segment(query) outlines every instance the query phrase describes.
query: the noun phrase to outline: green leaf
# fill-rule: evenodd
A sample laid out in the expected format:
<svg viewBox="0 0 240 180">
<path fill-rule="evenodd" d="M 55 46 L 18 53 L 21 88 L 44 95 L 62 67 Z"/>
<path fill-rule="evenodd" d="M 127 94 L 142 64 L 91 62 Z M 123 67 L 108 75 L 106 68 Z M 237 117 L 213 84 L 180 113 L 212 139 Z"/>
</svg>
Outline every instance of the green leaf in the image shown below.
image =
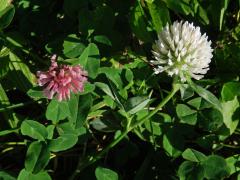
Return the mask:
<svg viewBox="0 0 240 180">
<path fill-rule="evenodd" d="M 176 111 L 179 118 L 184 122 L 191 125 L 195 125 L 197 122 L 197 111 L 193 110 L 186 105 L 182 104 L 178 104 L 176 108 Z"/>
<path fill-rule="evenodd" d="M 212 107 L 212 105 L 208 102 L 202 98 L 200 97 L 196 97 L 198 98 L 195 98 L 187 102 L 188 104 L 194 107 L 198 110 L 202 110 L 203 109 Z"/>
<path fill-rule="evenodd" d="M 219 28 L 220 32 L 222 29 L 224 16 L 225 14 L 225 10 L 226 12 L 229 2 L 229 0 L 220 0 L 221 8 L 220 15 L 219 24 Z"/>
<path fill-rule="evenodd" d="M 0 179 L 3 180 L 15 180 L 17 179 L 6 172 L 2 171 L 0 171 Z M 1 3 L 1 0 L 0 1 Z"/>
<path fill-rule="evenodd" d="M 211 132 L 211 131 L 215 131 L 219 130 L 219 129 L 223 124 L 223 116 L 221 112 L 220 112 L 216 109 L 210 108 L 212 109 L 207 109 L 200 113 L 198 114 L 200 115 L 199 119 L 202 119 L 199 122 L 199 126 L 204 129 Z"/>
<path fill-rule="evenodd" d="M 95 171 L 95 175 L 97 179 L 98 180 L 118 180 L 118 174 L 115 172 L 109 169 L 101 167 L 97 167 Z"/>
<path fill-rule="evenodd" d="M 125 77 L 128 82 L 132 82 L 134 77 L 133 73 L 130 69 L 126 68 Z"/>
<path fill-rule="evenodd" d="M 75 132 L 78 137 L 78 143 L 82 143 L 82 144 L 86 142 L 86 140 L 90 137 L 88 136 L 92 137 L 91 136 L 88 132 L 88 131 L 85 127 L 82 127 L 75 129 Z"/>
<path fill-rule="evenodd" d="M 102 132 L 114 132 L 122 127 L 115 121 L 111 119 L 111 120 L 106 119 L 102 118 L 103 119 L 94 119 L 94 120 L 90 122 L 90 125 L 95 129 Z"/>
<path fill-rule="evenodd" d="M 50 151 L 55 152 L 63 151 L 71 148 L 76 144 L 78 140 L 78 136 L 74 134 L 63 134 L 58 137 L 58 138 L 50 140 L 49 142 L 49 146 L 48 146 Z"/>
<path fill-rule="evenodd" d="M 107 84 L 98 82 L 95 83 L 96 87 L 97 86 L 104 92 L 108 95 L 105 99 L 109 100 L 110 98 L 117 104 L 120 109 L 125 110 L 124 108 L 125 100 L 119 93 L 118 89 L 117 88 L 114 83 L 112 83 L 109 79 L 110 88 Z"/>
<path fill-rule="evenodd" d="M 169 128 L 171 129 L 167 129 L 167 133 L 164 135 L 163 136 L 163 147 L 166 152 L 172 157 L 177 157 L 181 155 L 184 145 L 184 140 L 182 136 L 178 131 L 177 133 L 177 129 L 173 129 Z"/>
<path fill-rule="evenodd" d="M 232 156 L 227 158 L 226 160 L 227 164 L 230 169 L 230 175 L 231 175 L 239 171 L 240 171 L 240 165 L 239 167 L 240 159 L 240 155 L 238 154 L 236 154 Z"/>
<path fill-rule="evenodd" d="M 22 169 L 18 176 L 17 180 L 51 180 L 51 178 L 47 172 L 45 171 L 40 172 L 36 174 L 32 174 L 32 173 L 27 171 L 24 169 Z"/>
<path fill-rule="evenodd" d="M 10 5 L 10 1 L 8 0 L 0 0 L 0 11 L 4 10 L 6 7 Z"/>
<path fill-rule="evenodd" d="M 30 120 L 26 120 L 22 122 L 21 127 L 21 132 L 24 136 L 25 135 L 32 137 L 33 139 L 37 139 L 43 141 L 47 138 L 48 134 L 46 129 L 44 125 L 41 124 L 36 121 Z"/>
<path fill-rule="evenodd" d="M 85 48 L 85 45 L 79 41 L 81 40 L 74 34 L 70 34 L 72 35 L 68 35 L 68 37 L 64 40 L 63 47 L 63 52 L 66 57 L 70 58 L 74 58 L 80 56 L 83 52 Z"/>
<path fill-rule="evenodd" d="M 187 84 L 181 84 L 180 89 L 181 96 L 182 100 L 185 100 L 193 96 L 194 94 L 194 92 L 191 87 Z"/>
<path fill-rule="evenodd" d="M 9 57 L 7 56 L 3 56 L 5 57 L 0 57 L 0 78 L 3 78 L 8 72 L 10 68 L 9 67 Z"/>
<path fill-rule="evenodd" d="M 170 17 L 169 12 L 165 4 L 161 1 L 156 0 L 154 1 L 150 0 L 146 0 L 147 4 L 152 20 L 154 27 L 157 33 L 159 33 L 167 23 L 170 23 Z"/>
<path fill-rule="evenodd" d="M 147 131 L 151 133 L 152 136 L 160 136 L 162 133 L 161 123 L 160 122 L 156 122 L 152 120 L 149 120 L 144 123 L 144 124 L 146 128 Z"/>
<path fill-rule="evenodd" d="M 101 73 L 105 74 L 107 78 L 111 80 L 118 89 L 122 89 L 123 83 L 121 77 L 121 70 L 119 69 L 114 68 L 110 67 L 101 67 L 99 73 L 99 74 Z"/>
<path fill-rule="evenodd" d="M 203 162 L 202 166 L 203 164 L 205 174 L 205 178 L 210 179 L 223 179 L 229 176 L 230 174 L 230 168 L 228 167 L 226 162 L 225 159 L 220 156 L 215 155 L 211 155 Z"/>
<path fill-rule="evenodd" d="M 139 39 L 145 42 L 152 42 L 153 40 L 152 36 L 149 30 L 149 28 L 147 22 L 147 18 L 145 16 L 143 8 L 142 8 L 140 3 L 136 1 L 136 2 L 133 8 L 130 13 L 130 25 L 133 32 Z"/>
<path fill-rule="evenodd" d="M 184 161 L 180 166 L 178 170 L 178 175 L 180 179 L 181 180 L 202 180 L 204 175 L 204 170 L 202 166 L 196 163 L 187 161 Z"/>
<path fill-rule="evenodd" d="M 106 95 L 103 96 L 103 101 L 105 105 L 113 109 L 116 107 L 116 103 L 115 102 L 110 96 Z"/>
<path fill-rule="evenodd" d="M 55 126 L 56 125 L 48 125 L 47 128 L 48 135 L 47 139 L 52 139 L 54 134 Z"/>
<path fill-rule="evenodd" d="M 184 159 L 194 162 L 200 162 L 206 160 L 207 157 L 202 153 L 193 149 L 188 148 L 188 149 L 185 150 L 182 155 Z"/>
<path fill-rule="evenodd" d="M 94 43 L 90 43 L 84 50 L 79 59 L 78 63 L 80 64 L 87 70 L 88 74 L 89 77 L 94 79 L 95 78 L 97 77 L 99 68 L 100 66 L 100 56 L 98 48 Z"/>
<path fill-rule="evenodd" d="M 174 12 L 178 12 L 185 15 L 190 15 L 188 14 L 193 13 L 191 7 L 186 3 L 182 1 L 184 0 L 177 0 L 179 1 L 173 0 L 163 0 L 163 2 L 165 2 L 167 6 L 168 7 L 174 11 Z"/>
<path fill-rule="evenodd" d="M 46 112 L 46 117 L 47 119 L 52 121 L 55 124 L 59 122 L 59 121 L 64 119 L 68 117 L 69 113 L 68 102 L 64 101 L 62 101 L 60 102 L 55 99 L 53 99 L 48 105 Z"/>
<path fill-rule="evenodd" d="M 239 102 L 236 96 L 235 97 L 233 100 L 225 102 L 222 103 L 222 107 L 223 107 L 222 111 L 223 117 L 223 121 L 226 126 L 230 131 L 230 135 L 234 132 L 238 125 L 239 121 L 239 113 L 235 115 L 236 110 L 239 108 Z"/>
<path fill-rule="evenodd" d="M 204 99 L 210 103 L 217 109 L 221 112 L 222 108 L 220 101 L 218 100 L 216 96 L 209 91 L 205 89 L 200 86 L 199 86 L 192 81 L 192 80 L 189 79 L 187 80 L 189 84 L 196 93 Z"/>
<path fill-rule="evenodd" d="M 237 180 L 240 180 L 240 173 L 238 173 L 237 178 Z"/>
<path fill-rule="evenodd" d="M 0 131 L 0 136 L 4 136 L 8 134 L 15 133 L 19 132 L 18 131 L 18 129 L 12 129 L 10 130 L 6 130 Z"/>
<path fill-rule="evenodd" d="M 200 18 L 202 21 L 201 22 L 205 25 L 209 25 L 209 20 L 208 15 L 206 9 L 204 9 L 199 3 L 198 8 L 198 14 Z"/>
<path fill-rule="evenodd" d="M 59 135 L 66 134 L 74 134 L 78 135 L 78 129 L 75 129 L 70 122 L 66 122 L 59 124 L 55 127 L 57 127 L 57 130 Z M 82 128 L 84 128 L 83 126 Z"/>
<path fill-rule="evenodd" d="M 211 21 L 211 26 L 216 29 L 216 30 L 221 31 L 224 24 L 224 17 L 226 13 L 227 8 L 229 3 L 229 0 L 213 0 L 211 1 L 213 2 L 209 3 L 208 10 L 208 14 L 210 15 Z"/>
<path fill-rule="evenodd" d="M 46 144 L 42 142 L 32 142 L 28 148 L 25 160 L 25 168 L 26 170 L 35 174 L 39 172 L 44 169 L 47 165 L 50 159 L 50 152 Z"/>
<path fill-rule="evenodd" d="M 124 105 L 126 103 L 126 99 L 122 98 L 124 97 L 119 93 L 119 91 L 114 83 L 110 80 L 108 80 L 111 90 L 113 94 L 115 103 L 117 104 L 120 109 L 126 111 Z"/>
<path fill-rule="evenodd" d="M 95 36 L 94 36 L 93 40 L 98 43 L 100 43 L 108 46 L 112 46 L 112 44 L 110 40 L 108 39 L 109 38 L 103 35 L 97 35 Z"/>
<path fill-rule="evenodd" d="M 89 134 L 86 128 L 85 127 L 75 128 L 74 128 L 70 122 L 64 122 L 66 123 L 62 123 L 57 125 L 57 129 L 58 133 L 60 136 L 64 134 L 73 134 L 77 136 L 78 136 L 78 143 L 82 143 L 87 142 L 85 141 L 89 138 Z"/>
<path fill-rule="evenodd" d="M 15 9 L 13 5 L 11 4 L 4 9 L 0 11 L 0 29 L 3 29 L 7 27 L 11 22 L 13 18 L 15 13 Z"/>
<path fill-rule="evenodd" d="M 27 91 L 27 95 L 35 99 L 36 100 L 40 99 L 41 98 L 46 98 L 46 97 L 43 93 L 42 89 L 38 88 L 40 87 L 37 87 L 33 88 Z"/>
<path fill-rule="evenodd" d="M 238 82 L 228 82 L 224 84 L 221 92 L 221 96 L 223 101 L 230 101 L 234 99 L 236 95 L 237 96 L 240 96 L 240 83 Z"/>
<path fill-rule="evenodd" d="M 84 85 L 84 91 L 78 94 L 82 95 L 90 93 L 94 91 L 95 89 L 95 85 L 90 83 L 91 82 L 86 82 Z"/>
<path fill-rule="evenodd" d="M 146 107 L 147 105 L 150 101 L 151 100 L 147 97 L 143 97 L 139 96 L 137 97 L 133 97 L 128 99 L 124 106 L 125 106 L 126 111 L 130 114 L 134 114 Z"/>
<path fill-rule="evenodd" d="M 100 82 L 95 82 L 95 85 L 98 87 L 105 93 L 114 100 L 115 98 L 110 88 L 107 84 Z"/>
<path fill-rule="evenodd" d="M 2 47 L 2 49 L 0 49 L 0 57 L 4 57 L 9 55 L 10 49 L 9 49 L 6 47 Z"/>
<path fill-rule="evenodd" d="M 25 92 L 27 92 L 36 82 L 36 78 L 34 74 L 32 74 L 28 66 L 15 54 L 11 52 L 9 54 L 10 61 L 9 66 L 10 70 L 8 79 L 13 82 L 16 86 L 16 87 Z"/>
<path fill-rule="evenodd" d="M 82 96 L 76 95 L 72 95 L 71 99 L 68 102 L 69 113 L 68 118 L 72 124 L 74 126 L 72 127 L 78 128 L 82 127 L 85 122 L 89 112 L 92 105 L 92 98 L 91 94 L 87 94 L 85 95 L 80 95 Z"/>
<path fill-rule="evenodd" d="M 3 116 L 5 120 L 6 123 L 7 121 L 11 129 L 12 128 L 16 128 L 18 127 L 18 123 L 19 121 L 17 117 L 16 118 L 15 113 L 12 113 L 14 112 L 10 110 L 8 111 L 3 112 Z M 11 104 L 10 105 L 9 99 L 4 89 L 1 84 L 0 82 L 0 106 L 3 107 L 10 106 Z"/>
</svg>

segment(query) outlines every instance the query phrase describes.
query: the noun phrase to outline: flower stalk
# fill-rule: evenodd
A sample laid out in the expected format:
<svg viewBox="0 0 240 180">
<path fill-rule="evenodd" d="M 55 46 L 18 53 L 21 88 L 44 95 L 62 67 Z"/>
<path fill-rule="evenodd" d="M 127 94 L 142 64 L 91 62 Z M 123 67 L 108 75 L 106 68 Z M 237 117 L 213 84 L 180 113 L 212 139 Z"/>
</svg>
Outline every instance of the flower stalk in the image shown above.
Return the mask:
<svg viewBox="0 0 240 180">
<path fill-rule="evenodd" d="M 99 153 L 82 160 L 81 157 L 79 161 L 76 169 L 70 178 L 70 180 L 74 180 L 81 171 L 85 168 L 92 164 L 98 160 L 102 158 L 103 155 L 107 153 L 110 149 L 117 145 L 122 139 L 124 139 L 127 134 L 132 130 L 138 126 L 142 125 L 143 123 L 154 115 L 160 110 L 161 110 L 163 106 L 169 102 L 170 100 L 176 93 L 180 88 L 180 84 L 174 83 L 172 89 L 168 95 L 160 102 L 156 108 L 147 115 L 135 123 L 131 125 L 131 124 L 122 132 L 120 136 L 119 136 L 115 139 Z"/>
</svg>

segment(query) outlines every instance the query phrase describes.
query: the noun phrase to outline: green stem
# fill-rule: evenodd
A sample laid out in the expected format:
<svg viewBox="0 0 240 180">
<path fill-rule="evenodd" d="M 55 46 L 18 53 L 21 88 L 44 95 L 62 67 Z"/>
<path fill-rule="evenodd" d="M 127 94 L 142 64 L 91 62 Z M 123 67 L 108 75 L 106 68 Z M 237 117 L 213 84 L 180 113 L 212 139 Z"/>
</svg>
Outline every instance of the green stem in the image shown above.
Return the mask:
<svg viewBox="0 0 240 180">
<path fill-rule="evenodd" d="M 171 92 L 167 95 L 169 96 L 166 96 L 158 106 L 146 116 L 141 119 L 131 126 L 130 130 L 131 130 L 144 123 L 145 121 L 145 120 L 149 119 L 159 111 L 175 94 L 179 89 L 179 87 L 180 89 L 179 84 L 173 84 L 173 88 Z"/>
<path fill-rule="evenodd" d="M 224 147 L 235 149 L 239 149 L 240 147 L 240 146 L 238 146 L 227 144 L 222 143 L 220 144 Z"/>
<path fill-rule="evenodd" d="M 12 146 L 17 145 L 24 145 L 28 144 L 24 141 L 25 142 L 8 142 L 4 143 L 4 145 L 8 145 Z"/>
<path fill-rule="evenodd" d="M 10 110 L 17 108 L 26 106 L 27 105 L 35 103 L 32 101 L 28 101 L 30 102 L 18 103 L 20 104 L 11 105 L 6 107 L 0 108 L 0 112 L 2 112 Z"/>
<path fill-rule="evenodd" d="M 171 92 L 167 95 L 157 107 L 147 115 L 138 121 L 134 124 L 125 129 L 120 136 L 119 136 L 115 139 L 106 147 L 100 152 L 99 153 L 87 158 L 88 159 L 83 159 L 83 160 L 80 158 L 76 169 L 70 178 L 70 180 L 74 180 L 81 171 L 88 166 L 92 164 L 98 160 L 102 158 L 102 156 L 106 153 L 112 148 L 120 142 L 131 130 L 142 124 L 147 120 L 157 113 L 176 93 L 179 89 L 180 88 L 179 84 L 173 84 L 173 88 Z"/>
</svg>

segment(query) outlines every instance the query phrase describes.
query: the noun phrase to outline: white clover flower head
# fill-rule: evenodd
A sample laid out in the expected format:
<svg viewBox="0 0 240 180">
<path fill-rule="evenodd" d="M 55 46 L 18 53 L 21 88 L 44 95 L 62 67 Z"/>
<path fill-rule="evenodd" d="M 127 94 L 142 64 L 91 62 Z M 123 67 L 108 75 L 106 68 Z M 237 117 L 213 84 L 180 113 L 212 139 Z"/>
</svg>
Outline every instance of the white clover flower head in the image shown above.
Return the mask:
<svg viewBox="0 0 240 180">
<path fill-rule="evenodd" d="M 204 77 L 204 73 L 205 75 L 209 69 L 209 63 L 211 62 L 212 54 L 211 41 L 208 41 L 208 38 L 206 34 L 202 35 L 200 31 L 200 27 L 194 27 L 193 23 L 185 22 L 179 22 L 175 21 L 171 26 L 167 24 L 165 28 L 159 33 L 158 38 L 152 52 L 155 59 L 150 62 L 155 66 L 154 70 L 156 74 L 160 73 L 165 71 L 169 76 L 178 76 L 182 82 L 185 82 L 188 75 L 189 76 L 198 80 Z"/>
</svg>

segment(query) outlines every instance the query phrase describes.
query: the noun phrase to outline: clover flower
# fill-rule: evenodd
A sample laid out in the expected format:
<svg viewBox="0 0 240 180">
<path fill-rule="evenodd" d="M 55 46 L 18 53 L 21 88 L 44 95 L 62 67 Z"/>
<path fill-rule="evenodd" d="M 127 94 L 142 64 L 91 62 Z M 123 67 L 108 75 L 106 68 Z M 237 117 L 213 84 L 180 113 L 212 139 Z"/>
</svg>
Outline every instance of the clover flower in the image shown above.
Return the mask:
<svg viewBox="0 0 240 180">
<path fill-rule="evenodd" d="M 155 59 L 150 62 L 155 66 L 154 70 L 156 74 L 160 73 L 165 71 L 169 76 L 178 76 L 182 82 L 185 82 L 188 75 L 189 76 L 198 80 L 204 77 L 204 73 L 205 75 L 209 69 L 209 64 L 212 58 L 212 54 L 211 41 L 208 41 L 207 34 L 201 35 L 200 28 L 193 25 L 193 23 L 183 22 L 179 22 L 175 21 L 172 26 L 167 24 L 165 28 L 159 33 L 158 38 L 152 52 Z"/>
<path fill-rule="evenodd" d="M 40 86 L 44 86 L 43 94 L 49 99 L 52 99 L 56 94 L 56 98 L 60 101 L 65 100 L 70 98 L 70 93 L 72 92 L 74 93 L 83 92 L 84 88 L 84 84 L 87 80 L 87 72 L 82 69 L 80 65 L 73 66 L 65 65 L 58 65 L 56 61 L 57 57 L 56 55 L 53 55 L 51 59 L 51 65 L 48 71 L 44 72 L 40 71 L 37 72 L 38 81 L 38 85 Z"/>
</svg>

